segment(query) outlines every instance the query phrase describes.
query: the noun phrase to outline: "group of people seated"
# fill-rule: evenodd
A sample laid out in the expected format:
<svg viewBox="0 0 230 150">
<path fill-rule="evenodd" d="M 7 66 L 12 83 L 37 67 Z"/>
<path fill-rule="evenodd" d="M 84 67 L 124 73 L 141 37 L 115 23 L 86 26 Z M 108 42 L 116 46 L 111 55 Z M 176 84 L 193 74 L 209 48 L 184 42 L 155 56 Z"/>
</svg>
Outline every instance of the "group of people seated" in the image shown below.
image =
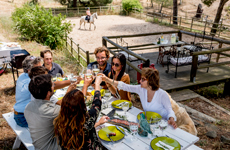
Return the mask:
<svg viewBox="0 0 230 150">
<path fill-rule="evenodd" d="M 64 74 L 64 73 L 60 66 L 52 62 L 52 52 L 49 50 L 42 51 L 41 56 L 44 62 L 42 66 L 42 59 L 39 57 L 28 56 L 23 62 L 23 67 L 24 73 L 21 74 L 17 81 L 16 88 L 16 103 L 14 106 L 14 118 L 17 124 L 20 126 L 29 128 L 35 149 L 91 149 L 104 149 L 97 137 L 95 127 L 96 127 L 108 121 L 109 117 L 104 116 L 97 122 L 98 116 L 101 110 L 102 100 L 101 102 L 100 88 L 109 89 L 113 96 L 125 100 L 131 100 L 130 92 L 139 94 L 144 111 L 151 111 L 159 113 L 171 125 L 175 128 L 177 128 L 176 122 L 178 118 L 176 117 L 171 104 L 171 99 L 168 95 L 167 92 L 160 88 L 160 83 L 159 73 L 156 69 L 148 68 L 143 68 L 141 78 L 140 85 L 130 85 L 130 80 L 129 75 L 125 73 L 126 63 L 126 59 L 124 55 L 119 53 L 111 58 L 111 63 L 108 62 L 110 54 L 106 47 L 99 47 L 94 50 L 96 61 L 89 64 L 88 68 L 94 64 L 98 64 L 100 68 L 103 72 L 94 77 L 88 78 L 84 77 L 84 84 L 81 91 L 75 88 L 80 81 L 80 76 L 77 81 L 71 85 L 70 80 L 52 82 L 52 76 L 58 73 Z M 90 85 L 94 85 L 95 91 L 91 109 L 87 110 L 85 100 L 87 90 Z M 54 95 L 54 90 L 66 87 L 64 86 L 69 86 L 67 91 L 62 100 L 58 100 Z"/>
</svg>

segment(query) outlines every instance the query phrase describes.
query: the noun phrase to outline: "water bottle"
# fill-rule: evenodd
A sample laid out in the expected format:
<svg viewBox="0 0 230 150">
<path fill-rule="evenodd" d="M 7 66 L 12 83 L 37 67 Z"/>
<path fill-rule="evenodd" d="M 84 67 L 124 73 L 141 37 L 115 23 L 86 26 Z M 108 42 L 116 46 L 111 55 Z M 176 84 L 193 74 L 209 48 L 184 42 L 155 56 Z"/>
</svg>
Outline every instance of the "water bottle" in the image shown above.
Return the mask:
<svg viewBox="0 0 230 150">
<path fill-rule="evenodd" d="M 162 45 L 164 41 L 164 37 L 162 32 L 161 35 L 160 40 L 162 41 L 160 41 Z"/>
<path fill-rule="evenodd" d="M 152 134 L 152 132 L 150 128 L 150 126 L 146 119 L 144 114 L 142 113 L 140 113 L 140 118 L 139 123 L 140 127 L 138 129 L 138 134 L 143 137 L 147 137 L 149 132 L 150 133 Z"/>
<path fill-rule="evenodd" d="M 172 44 L 176 43 L 176 36 L 177 35 L 173 34 L 171 36 L 171 42 Z"/>
</svg>

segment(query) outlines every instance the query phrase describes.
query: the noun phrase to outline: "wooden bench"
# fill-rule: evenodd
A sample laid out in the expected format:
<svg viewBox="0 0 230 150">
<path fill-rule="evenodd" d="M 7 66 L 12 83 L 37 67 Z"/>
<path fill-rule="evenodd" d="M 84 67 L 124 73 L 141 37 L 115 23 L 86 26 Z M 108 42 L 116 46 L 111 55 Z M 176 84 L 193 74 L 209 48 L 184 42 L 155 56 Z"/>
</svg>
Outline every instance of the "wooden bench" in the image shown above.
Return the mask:
<svg viewBox="0 0 230 150">
<path fill-rule="evenodd" d="M 18 126 L 15 121 L 14 118 L 14 113 L 12 112 L 8 112 L 10 113 L 6 113 L 2 115 L 3 117 L 7 122 L 16 134 L 17 136 L 13 145 L 12 149 L 18 149 L 20 147 L 21 143 L 22 142 L 28 150 L 33 150 L 35 149 L 32 143 L 32 140 L 30 135 L 29 128 L 23 127 Z"/>
</svg>

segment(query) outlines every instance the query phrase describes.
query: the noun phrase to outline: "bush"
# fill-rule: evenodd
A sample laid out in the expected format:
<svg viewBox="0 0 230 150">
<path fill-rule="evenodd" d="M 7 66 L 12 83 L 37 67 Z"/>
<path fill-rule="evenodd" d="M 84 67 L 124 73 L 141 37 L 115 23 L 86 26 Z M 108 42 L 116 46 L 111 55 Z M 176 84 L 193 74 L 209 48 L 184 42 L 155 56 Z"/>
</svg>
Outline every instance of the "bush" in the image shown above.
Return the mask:
<svg viewBox="0 0 230 150">
<path fill-rule="evenodd" d="M 29 4 L 25 4 L 20 8 L 16 8 L 12 15 L 12 20 L 14 21 L 15 25 L 14 29 L 20 33 L 22 37 L 23 37 L 29 40 L 34 40 L 38 42 L 47 46 L 50 46 L 51 49 L 55 49 L 57 46 L 61 46 L 63 42 L 65 34 L 66 33 L 67 34 L 71 31 L 73 27 L 70 22 L 68 22 L 64 21 L 65 17 L 60 14 L 57 16 L 53 16 L 52 12 L 51 10 L 47 10 L 43 7 L 39 7 L 38 5 L 34 5 L 30 6 Z"/>
<path fill-rule="evenodd" d="M 141 11 L 143 8 L 140 2 L 138 1 L 140 0 L 122 0 L 122 7 L 125 11 L 129 13 L 136 9 L 136 11 Z"/>
</svg>

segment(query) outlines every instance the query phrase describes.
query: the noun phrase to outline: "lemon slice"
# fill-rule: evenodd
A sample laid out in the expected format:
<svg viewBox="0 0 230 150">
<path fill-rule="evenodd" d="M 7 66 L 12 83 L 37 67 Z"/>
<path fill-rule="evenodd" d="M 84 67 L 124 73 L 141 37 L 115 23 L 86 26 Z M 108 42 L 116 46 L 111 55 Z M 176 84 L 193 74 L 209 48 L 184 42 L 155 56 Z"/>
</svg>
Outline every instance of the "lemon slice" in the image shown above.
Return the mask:
<svg viewBox="0 0 230 150">
<path fill-rule="evenodd" d="M 84 80 L 81 80 L 79 84 L 84 84 Z"/>
<path fill-rule="evenodd" d="M 102 98 L 105 94 L 105 89 L 101 89 L 100 91 Z M 94 90 L 90 92 L 92 93 L 91 94 L 94 96 L 95 90 Z"/>
</svg>

